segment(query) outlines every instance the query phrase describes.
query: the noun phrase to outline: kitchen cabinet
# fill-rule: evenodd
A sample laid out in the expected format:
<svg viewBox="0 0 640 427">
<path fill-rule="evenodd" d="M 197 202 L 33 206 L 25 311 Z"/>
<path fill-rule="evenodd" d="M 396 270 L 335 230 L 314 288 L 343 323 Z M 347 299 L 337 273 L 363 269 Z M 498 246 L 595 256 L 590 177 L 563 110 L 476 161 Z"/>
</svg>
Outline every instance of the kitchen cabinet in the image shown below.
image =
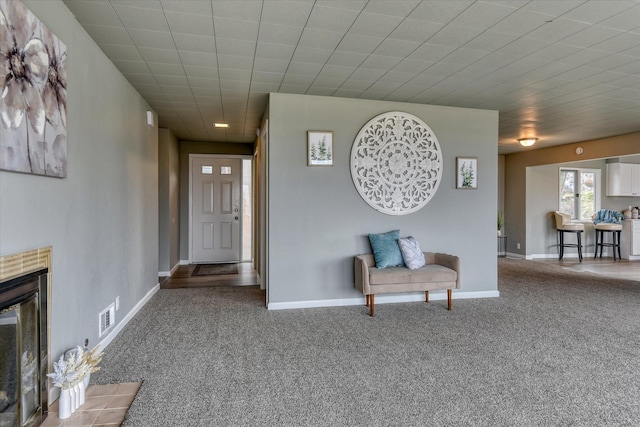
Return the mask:
<svg viewBox="0 0 640 427">
<path fill-rule="evenodd" d="M 640 164 L 618 163 L 607 164 L 607 196 L 640 196 Z"/>
<path fill-rule="evenodd" d="M 622 258 L 633 260 L 640 260 L 640 219 L 623 220 L 623 229 L 621 233 L 621 252 Z"/>
</svg>

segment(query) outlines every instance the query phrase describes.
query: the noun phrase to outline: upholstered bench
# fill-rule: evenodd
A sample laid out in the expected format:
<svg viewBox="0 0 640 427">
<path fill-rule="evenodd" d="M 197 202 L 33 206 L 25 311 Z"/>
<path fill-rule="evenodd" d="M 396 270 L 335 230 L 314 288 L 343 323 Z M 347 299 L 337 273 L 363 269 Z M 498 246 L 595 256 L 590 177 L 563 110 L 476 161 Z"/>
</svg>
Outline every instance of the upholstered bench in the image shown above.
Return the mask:
<svg viewBox="0 0 640 427">
<path fill-rule="evenodd" d="M 355 287 L 365 295 L 366 303 L 370 310 L 370 316 L 374 316 L 374 302 L 375 294 L 386 293 L 395 293 L 425 291 L 425 301 L 429 303 L 429 291 L 436 290 L 447 290 L 448 310 L 452 309 L 452 289 L 458 289 L 460 281 L 460 264 L 459 257 L 452 255 L 440 253 L 424 252 L 426 265 L 413 270 L 406 267 L 391 267 L 380 269 L 376 268 L 374 254 L 364 254 L 355 256 Z"/>
</svg>

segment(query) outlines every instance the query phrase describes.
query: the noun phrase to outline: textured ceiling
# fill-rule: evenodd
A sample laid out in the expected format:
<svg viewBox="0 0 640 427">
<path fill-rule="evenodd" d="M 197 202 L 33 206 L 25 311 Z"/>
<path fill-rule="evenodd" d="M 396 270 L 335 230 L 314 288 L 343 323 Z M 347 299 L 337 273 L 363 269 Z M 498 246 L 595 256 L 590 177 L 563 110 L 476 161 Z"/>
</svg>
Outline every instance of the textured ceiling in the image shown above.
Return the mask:
<svg viewBox="0 0 640 427">
<path fill-rule="evenodd" d="M 499 110 L 499 153 L 508 153 L 524 150 L 515 139 L 527 136 L 539 137 L 537 148 L 640 131 L 640 1 L 554 0 L 419 1 L 415 0 L 294 0 L 63 0 L 83 27 L 159 115 L 159 126 L 172 129 L 179 139 L 199 141 L 253 142 L 270 92 L 319 95 Z M 228 122 L 229 129 L 214 129 L 213 122 Z"/>
</svg>

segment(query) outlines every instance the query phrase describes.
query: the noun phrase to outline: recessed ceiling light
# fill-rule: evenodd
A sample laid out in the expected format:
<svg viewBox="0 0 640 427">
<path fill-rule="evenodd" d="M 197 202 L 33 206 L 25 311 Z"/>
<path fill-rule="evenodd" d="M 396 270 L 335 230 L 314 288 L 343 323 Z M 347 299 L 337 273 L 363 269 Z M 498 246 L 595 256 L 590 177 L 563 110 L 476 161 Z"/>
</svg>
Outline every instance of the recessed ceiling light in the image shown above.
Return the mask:
<svg viewBox="0 0 640 427">
<path fill-rule="evenodd" d="M 227 128 L 230 126 L 226 123 L 214 123 L 214 127 L 219 128 Z"/>
</svg>

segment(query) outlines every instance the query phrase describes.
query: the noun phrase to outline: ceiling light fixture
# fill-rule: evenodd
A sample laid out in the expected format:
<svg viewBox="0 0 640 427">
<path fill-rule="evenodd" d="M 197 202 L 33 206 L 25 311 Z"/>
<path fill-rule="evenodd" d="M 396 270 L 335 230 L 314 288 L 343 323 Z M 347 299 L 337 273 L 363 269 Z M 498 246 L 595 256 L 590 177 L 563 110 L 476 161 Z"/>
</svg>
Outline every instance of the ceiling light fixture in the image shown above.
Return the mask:
<svg viewBox="0 0 640 427">
<path fill-rule="evenodd" d="M 525 147 L 528 147 L 533 145 L 538 139 L 539 138 L 519 138 L 518 140 L 521 145 Z"/>
<path fill-rule="evenodd" d="M 214 123 L 214 127 L 219 128 L 227 128 L 230 126 L 226 123 Z"/>
</svg>

